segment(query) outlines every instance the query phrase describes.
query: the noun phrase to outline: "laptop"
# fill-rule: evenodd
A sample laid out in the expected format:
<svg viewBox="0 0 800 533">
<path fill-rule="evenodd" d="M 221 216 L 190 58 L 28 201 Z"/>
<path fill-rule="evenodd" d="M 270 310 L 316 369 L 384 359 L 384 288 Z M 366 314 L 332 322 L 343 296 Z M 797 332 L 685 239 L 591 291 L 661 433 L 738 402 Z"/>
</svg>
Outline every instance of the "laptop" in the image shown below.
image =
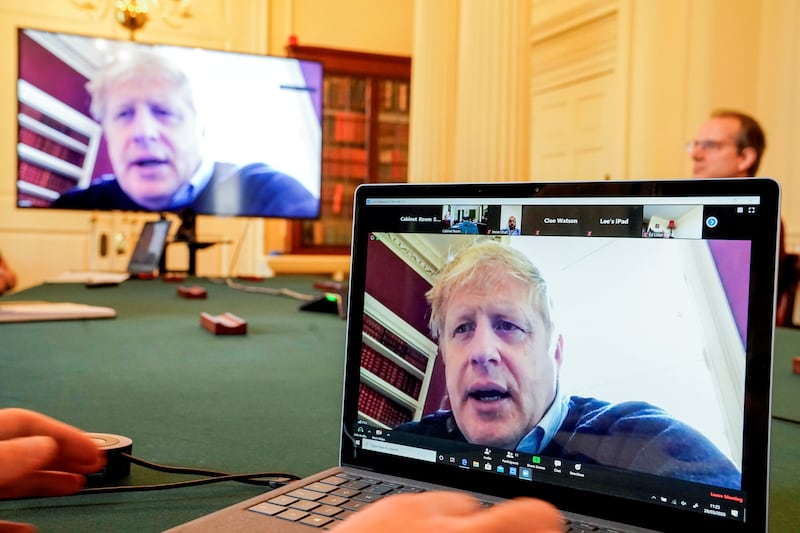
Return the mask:
<svg viewBox="0 0 800 533">
<path fill-rule="evenodd" d="M 156 221 L 149 221 L 145 222 L 136 244 L 128 265 L 128 273 L 132 275 L 152 275 L 158 271 L 161 259 L 164 252 L 169 231 L 171 225 L 171 221 L 166 219 L 160 219 Z"/>
<path fill-rule="evenodd" d="M 736 179 L 535 183 L 362 185 L 356 191 L 339 465 L 185 524 L 173 531 L 306 531 L 329 528 L 378 500 L 402 491 L 449 490 L 469 492 L 489 505 L 521 495 L 549 500 L 578 528 L 590 523 L 605 531 L 704 531 L 754 532 L 767 530 L 771 369 L 780 188 L 771 179 Z M 551 326 L 561 341 L 543 343 L 545 357 L 557 357 L 556 385 L 531 391 L 547 409 L 534 428 L 522 428 L 519 443 L 501 444 L 474 414 L 494 411 L 501 422 L 523 394 L 512 388 L 507 373 L 473 389 L 457 380 L 471 364 L 500 365 L 511 354 L 502 351 L 477 364 L 480 354 L 495 354 L 490 348 L 462 356 L 457 337 L 480 331 L 486 338 L 531 339 L 546 329 L 517 319 L 518 306 L 498 311 L 494 308 L 523 281 L 494 276 L 492 290 L 451 291 L 437 316 L 443 316 L 441 351 L 430 329 L 431 310 L 424 294 L 441 281 L 440 268 L 466 251 L 486 248 L 526 258 L 548 284 Z M 447 372 L 441 361 L 445 357 L 455 372 Z"/>
</svg>

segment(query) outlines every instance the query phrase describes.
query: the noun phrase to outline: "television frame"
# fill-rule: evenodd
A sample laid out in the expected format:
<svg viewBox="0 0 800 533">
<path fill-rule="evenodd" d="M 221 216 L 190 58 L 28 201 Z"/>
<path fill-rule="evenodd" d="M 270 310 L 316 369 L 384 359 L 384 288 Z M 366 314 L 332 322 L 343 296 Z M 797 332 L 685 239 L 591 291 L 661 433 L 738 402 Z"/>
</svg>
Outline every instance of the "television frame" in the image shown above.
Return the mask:
<svg viewBox="0 0 800 533">
<path fill-rule="evenodd" d="M 64 192 L 74 187 L 86 187 L 112 172 L 101 125 L 90 116 L 90 97 L 84 86 L 109 57 L 139 49 L 147 49 L 167 56 L 185 70 L 192 86 L 198 113 L 204 124 L 204 157 L 212 161 L 231 161 L 239 165 L 262 162 L 296 179 L 316 198 L 316 208 L 297 214 L 223 212 L 196 210 L 190 215 L 243 216 L 313 219 L 319 218 L 322 183 L 322 63 L 279 56 L 244 53 L 174 45 L 153 44 L 18 27 L 18 70 L 17 74 L 18 120 L 16 203 L 18 208 L 61 209 L 51 204 Z M 89 210 L 150 212 L 154 210 L 94 205 Z M 184 210 L 175 208 L 158 212 L 175 212 L 185 221 Z"/>
</svg>

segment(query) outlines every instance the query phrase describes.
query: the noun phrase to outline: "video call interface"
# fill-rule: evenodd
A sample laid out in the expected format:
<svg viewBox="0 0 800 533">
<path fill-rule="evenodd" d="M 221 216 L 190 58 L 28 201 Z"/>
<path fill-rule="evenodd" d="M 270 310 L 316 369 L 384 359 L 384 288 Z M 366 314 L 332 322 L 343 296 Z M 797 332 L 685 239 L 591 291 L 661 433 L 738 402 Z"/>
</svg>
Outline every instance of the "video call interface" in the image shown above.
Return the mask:
<svg viewBox="0 0 800 533">
<path fill-rule="evenodd" d="M 380 205 L 382 222 L 370 221 L 371 226 L 383 226 L 369 235 L 358 419 L 354 428 L 358 446 L 365 450 L 532 481 L 585 488 L 639 500 L 743 521 L 746 503 L 740 476 L 727 486 L 713 486 L 600 464 L 591 460 L 577 461 L 409 433 L 395 428 L 404 423 L 415 422 L 449 405 L 441 355 L 427 323 L 431 311 L 425 297 L 445 259 L 483 240 L 494 240 L 520 251 L 541 270 L 554 302 L 555 327 L 563 339 L 562 361 L 558 374 L 558 391 L 566 397 L 597 398 L 612 404 L 631 401 L 648 402 L 702 434 L 741 472 L 747 308 L 751 247 L 746 228 L 758 215 L 758 202 L 683 201 L 635 205 L 529 205 L 468 203 L 428 205 Z M 424 262 L 408 259 L 424 252 Z"/>
</svg>

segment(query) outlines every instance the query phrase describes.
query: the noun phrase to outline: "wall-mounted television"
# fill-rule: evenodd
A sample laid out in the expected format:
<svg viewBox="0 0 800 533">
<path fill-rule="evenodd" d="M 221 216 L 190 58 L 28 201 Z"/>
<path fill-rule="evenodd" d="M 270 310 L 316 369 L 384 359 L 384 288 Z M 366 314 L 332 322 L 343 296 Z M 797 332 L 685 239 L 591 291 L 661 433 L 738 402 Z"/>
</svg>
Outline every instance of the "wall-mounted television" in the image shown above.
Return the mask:
<svg viewBox="0 0 800 533">
<path fill-rule="evenodd" d="M 322 64 L 290 58 L 117 40 L 31 29 L 18 29 L 18 165 L 16 205 L 21 208 L 172 212 L 205 215 L 312 219 L 318 217 L 321 179 Z"/>
</svg>

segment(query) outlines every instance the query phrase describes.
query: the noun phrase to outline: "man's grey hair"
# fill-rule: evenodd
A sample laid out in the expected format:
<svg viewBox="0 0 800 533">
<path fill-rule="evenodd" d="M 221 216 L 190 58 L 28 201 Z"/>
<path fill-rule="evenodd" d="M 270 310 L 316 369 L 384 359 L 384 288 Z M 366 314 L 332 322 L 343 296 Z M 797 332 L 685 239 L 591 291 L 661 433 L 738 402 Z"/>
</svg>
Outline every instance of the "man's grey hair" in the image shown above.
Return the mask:
<svg viewBox="0 0 800 533">
<path fill-rule="evenodd" d="M 528 284 L 531 307 L 540 313 L 546 330 L 547 347 L 554 341 L 555 319 L 554 307 L 546 282 L 539 269 L 520 251 L 494 240 L 487 239 L 468 246 L 457 253 L 441 268 L 435 281 L 426 296 L 431 308 L 429 327 L 434 338 L 440 339 L 445 321 L 445 316 L 451 296 L 465 286 L 473 283 L 485 287 L 490 287 L 500 281 L 497 277 L 499 268 L 500 276 L 516 278 Z"/>
<path fill-rule="evenodd" d="M 156 81 L 167 82 L 185 93 L 186 100 L 190 108 L 196 112 L 190 80 L 184 71 L 172 61 L 157 52 L 156 51 L 138 51 L 120 56 L 103 66 L 94 78 L 85 85 L 91 97 L 90 111 L 94 119 L 101 122 L 105 116 L 109 89 L 120 83 L 134 82 L 144 84 Z"/>
</svg>

